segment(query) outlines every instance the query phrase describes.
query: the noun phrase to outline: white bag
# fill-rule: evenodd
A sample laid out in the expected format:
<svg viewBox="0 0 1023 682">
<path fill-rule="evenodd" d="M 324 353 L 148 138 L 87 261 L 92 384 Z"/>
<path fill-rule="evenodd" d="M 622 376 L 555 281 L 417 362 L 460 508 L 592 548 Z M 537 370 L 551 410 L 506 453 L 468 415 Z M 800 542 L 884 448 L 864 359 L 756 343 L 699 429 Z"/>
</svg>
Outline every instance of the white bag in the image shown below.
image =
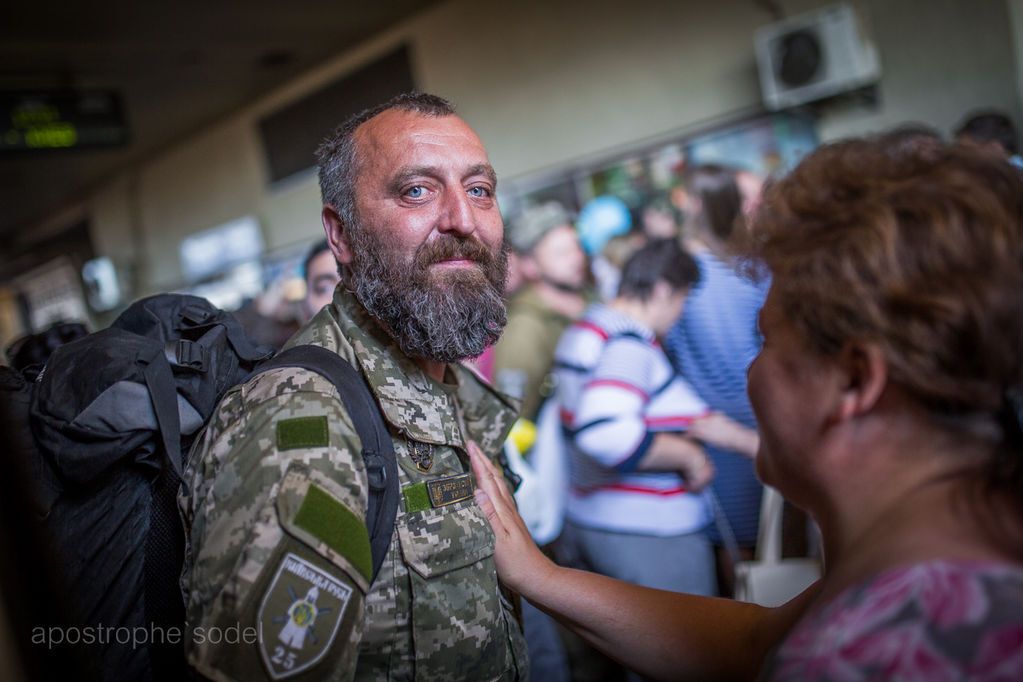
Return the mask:
<svg viewBox="0 0 1023 682">
<path fill-rule="evenodd" d="M 735 599 L 770 607 L 778 606 L 785 603 L 803 591 L 820 577 L 821 567 L 817 559 L 801 558 L 781 558 L 781 539 L 783 498 L 775 489 L 765 486 L 762 499 L 756 559 L 752 561 L 737 561 L 735 567 Z"/>
<path fill-rule="evenodd" d="M 551 399 L 546 401 L 537 418 L 537 432 L 528 463 L 509 438 L 504 445 L 510 467 L 522 480 L 515 497 L 519 512 L 536 543 L 542 545 L 552 542 L 559 536 L 563 527 L 568 488 L 568 462 L 565 442 L 556 400 Z"/>
</svg>

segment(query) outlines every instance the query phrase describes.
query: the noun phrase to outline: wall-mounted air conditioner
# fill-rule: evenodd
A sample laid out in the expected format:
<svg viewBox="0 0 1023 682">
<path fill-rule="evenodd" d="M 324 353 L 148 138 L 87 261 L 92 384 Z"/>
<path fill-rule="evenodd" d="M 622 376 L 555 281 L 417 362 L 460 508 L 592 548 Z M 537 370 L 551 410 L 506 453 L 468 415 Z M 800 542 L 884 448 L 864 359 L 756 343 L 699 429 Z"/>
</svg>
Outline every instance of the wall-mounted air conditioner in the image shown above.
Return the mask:
<svg viewBox="0 0 1023 682">
<path fill-rule="evenodd" d="M 853 9 L 848 4 L 837 4 L 793 17 L 757 29 L 754 39 L 763 99 L 769 109 L 776 110 L 825 98 L 875 83 L 880 77 L 880 65 L 876 49 L 863 33 Z"/>
</svg>

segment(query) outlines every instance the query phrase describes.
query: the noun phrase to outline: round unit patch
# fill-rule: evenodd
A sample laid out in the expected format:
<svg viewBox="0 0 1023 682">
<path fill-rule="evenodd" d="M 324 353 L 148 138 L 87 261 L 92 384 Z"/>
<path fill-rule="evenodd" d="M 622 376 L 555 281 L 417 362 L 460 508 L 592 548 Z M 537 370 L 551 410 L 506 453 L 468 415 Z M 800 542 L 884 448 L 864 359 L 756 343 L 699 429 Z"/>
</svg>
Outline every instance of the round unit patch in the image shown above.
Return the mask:
<svg viewBox="0 0 1023 682">
<path fill-rule="evenodd" d="M 289 552 L 283 558 L 265 593 L 257 616 L 260 630 L 259 644 L 262 658 L 272 680 L 282 679 L 302 672 L 316 664 L 328 651 L 336 635 L 353 590 L 335 577 L 294 554 Z"/>
</svg>

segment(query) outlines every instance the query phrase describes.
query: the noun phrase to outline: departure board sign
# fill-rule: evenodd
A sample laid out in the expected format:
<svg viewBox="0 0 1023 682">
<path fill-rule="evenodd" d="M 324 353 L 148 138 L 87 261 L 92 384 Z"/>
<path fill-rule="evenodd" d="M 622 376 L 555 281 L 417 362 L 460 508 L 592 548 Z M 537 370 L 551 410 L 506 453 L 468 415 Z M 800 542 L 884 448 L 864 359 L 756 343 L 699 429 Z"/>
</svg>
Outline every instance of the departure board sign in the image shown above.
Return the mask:
<svg viewBox="0 0 1023 682">
<path fill-rule="evenodd" d="M 119 95 L 112 91 L 0 92 L 0 152 L 13 152 L 79 148 L 113 147 L 126 144 L 128 136 Z"/>
</svg>

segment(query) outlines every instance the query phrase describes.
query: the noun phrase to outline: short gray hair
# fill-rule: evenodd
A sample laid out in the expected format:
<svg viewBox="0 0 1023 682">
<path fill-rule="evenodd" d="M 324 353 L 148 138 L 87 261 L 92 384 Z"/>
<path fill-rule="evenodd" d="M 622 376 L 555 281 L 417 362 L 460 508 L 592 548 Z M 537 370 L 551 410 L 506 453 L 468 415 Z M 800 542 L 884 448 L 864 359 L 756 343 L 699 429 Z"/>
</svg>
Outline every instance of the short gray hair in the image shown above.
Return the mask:
<svg viewBox="0 0 1023 682">
<path fill-rule="evenodd" d="M 318 166 L 318 176 L 323 204 L 332 205 L 347 228 L 355 223 L 355 182 L 358 162 L 354 140 L 355 131 L 364 123 L 384 112 L 392 109 L 414 113 L 430 117 L 441 117 L 455 115 L 454 105 L 439 96 L 417 92 L 409 92 L 398 95 L 386 102 L 355 114 L 335 129 L 320 145 L 316 151 Z"/>
</svg>

